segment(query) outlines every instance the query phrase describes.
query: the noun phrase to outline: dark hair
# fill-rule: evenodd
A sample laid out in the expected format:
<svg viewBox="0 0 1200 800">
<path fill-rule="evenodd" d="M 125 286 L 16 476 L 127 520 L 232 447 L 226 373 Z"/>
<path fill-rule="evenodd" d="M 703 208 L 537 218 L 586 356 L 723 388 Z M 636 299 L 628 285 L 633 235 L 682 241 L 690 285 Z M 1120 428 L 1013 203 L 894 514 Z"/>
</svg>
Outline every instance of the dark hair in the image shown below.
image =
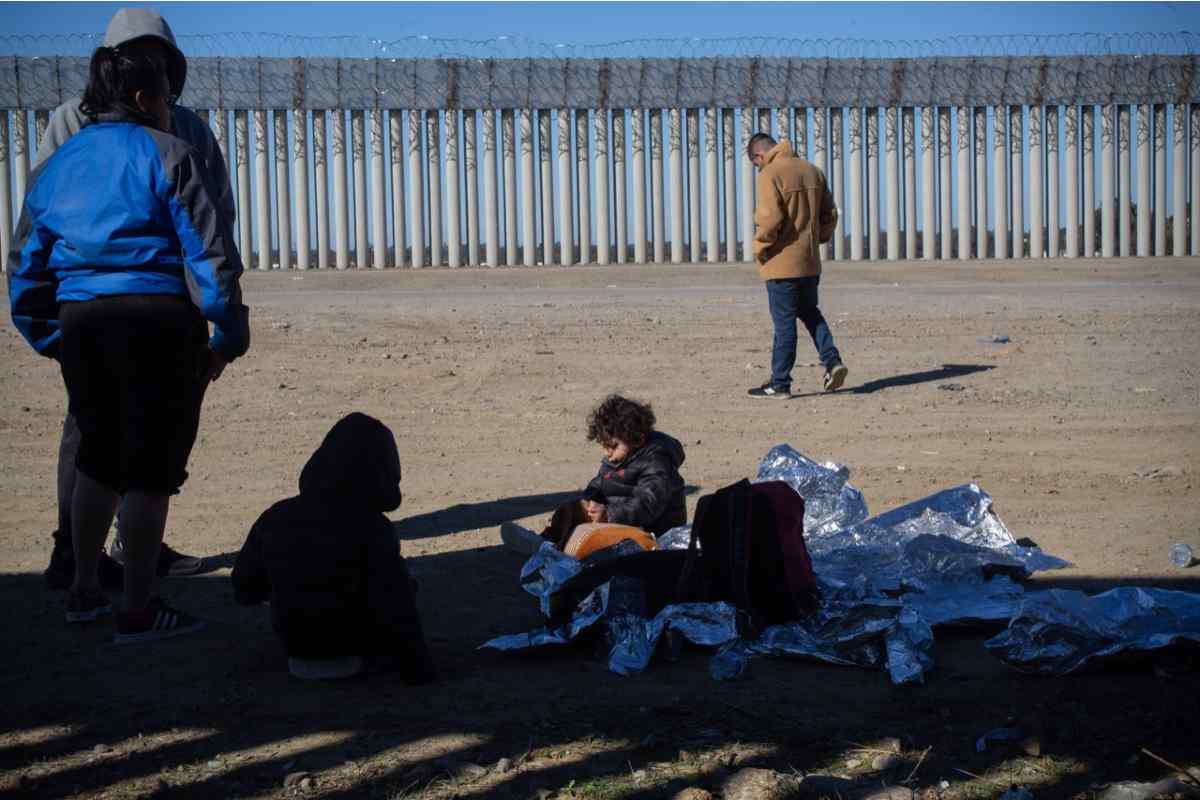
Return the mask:
<svg viewBox="0 0 1200 800">
<path fill-rule="evenodd" d="M 136 42 L 114 47 L 99 47 L 93 53 L 89 67 L 89 78 L 80 106 L 82 112 L 92 119 L 101 113 L 121 112 L 140 122 L 154 124 L 152 120 L 137 106 L 134 97 L 137 91 L 147 92 L 152 98 L 162 94 L 162 77 L 165 73 L 165 61 L 154 46 Z"/>
<path fill-rule="evenodd" d="M 758 132 L 751 137 L 747 144 L 747 157 L 752 157 L 756 145 L 761 142 L 765 142 L 771 147 L 775 146 L 776 141 L 770 134 L 762 132 Z"/>
<path fill-rule="evenodd" d="M 616 394 L 610 394 L 588 416 L 588 440 L 603 443 L 618 438 L 635 447 L 643 443 L 653 430 L 656 419 L 650 405 L 637 402 Z"/>
</svg>

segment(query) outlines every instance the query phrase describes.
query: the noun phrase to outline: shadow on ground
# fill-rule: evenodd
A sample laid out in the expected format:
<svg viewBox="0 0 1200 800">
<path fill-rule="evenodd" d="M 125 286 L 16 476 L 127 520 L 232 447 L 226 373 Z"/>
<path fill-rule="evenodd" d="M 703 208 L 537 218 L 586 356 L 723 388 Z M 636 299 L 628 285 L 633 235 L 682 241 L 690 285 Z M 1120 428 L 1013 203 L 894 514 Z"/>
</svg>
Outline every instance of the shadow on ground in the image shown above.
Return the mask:
<svg viewBox="0 0 1200 800">
<path fill-rule="evenodd" d="M 792 395 L 793 398 L 803 398 L 843 393 L 856 394 L 872 394 L 882 390 L 931 382 L 949 380 L 993 369 L 996 365 L 978 364 L 944 364 L 942 368 L 898 375 L 874 380 L 855 386 L 847 386 L 840 391 L 832 393 L 821 391 Z"/>
<path fill-rule="evenodd" d="M 0 793 L 44 798 L 113 796 L 194 797 L 292 796 L 302 792 L 286 776 L 308 773 L 308 796 L 338 798 L 419 796 L 424 791 L 463 798 L 526 797 L 571 786 L 566 796 L 656 798 L 693 784 L 716 791 L 731 769 L 755 765 L 782 771 L 843 771 L 850 756 L 870 762 L 882 737 L 899 737 L 904 751 L 899 766 L 875 780 L 910 780 L 917 790 L 979 774 L 1001 793 L 1009 782 L 1029 785 L 1038 797 L 1071 797 L 1109 779 L 1158 779 L 1169 771 L 1141 753 L 1142 747 L 1177 763 L 1195 759 L 1200 723 L 1189 704 L 1162 700 L 1200 696 L 1198 672 L 1157 674 L 1151 665 L 1058 678 L 1039 678 L 1014 672 L 985 652 L 981 632 L 938 632 L 937 665 L 924 686 L 894 688 L 883 673 L 799 661 L 755 660 L 742 680 L 716 683 L 707 674 L 708 653 L 688 650 L 679 662 L 657 662 L 645 673 L 624 678 L 608 672 L 595 644 L 523 657 L 476 650 L 492 636 L 531 629 L 540 623 L 534 600 L 517 587 L 522 558 L 497 546 L 408 558 L 422 588 L 417 598 L 441 678 L 416 690 L 387 675 L 342 683 L 306 684 L 288 677 L 285 656 L 270 630 L 268 607 L 236 607 L 225 574 L 166 580 L 165 594 L 212 623 L 202 633 L 154 645 L 116 648 L 109 621 L 69 629 L 62 621 L 62 595 L 45 591 L 39 574 L 0 575 L 7 667 L 0 676 L 0 691 L 7 699 L 0 748 Z M 976 753 L 975 742 L 986 730 L 1015 725 L 1038 735 L 1044 757 L 1033 758 L 1003 747 Z M 552 506 L 564 492 L 476 508 L 471 526 Z M 1035 585 L 1076 585 L 1096 592 L 1123 582 L 1053 578 Z M 1198 576 L 1153 581 L 1157 586 L 1196 590 Z M 512 770 L 489 769 L 507 757 Z"/>
<path fill-rule="evenodd" d="M 402 519 L 394 523 L 395 532 L 401 540 L 421 539 L 498 526 L 503 523 L 541 514 L 549 514 L 560 505 L 579 498 L 580 491 L 576 490 L 512 497 L 477 503 L 459 504 L 443 509 Z M 684 487 L 685 495 L 690 496 L 700 491 L 700 487 L 689 484 Z"/>
</svg>

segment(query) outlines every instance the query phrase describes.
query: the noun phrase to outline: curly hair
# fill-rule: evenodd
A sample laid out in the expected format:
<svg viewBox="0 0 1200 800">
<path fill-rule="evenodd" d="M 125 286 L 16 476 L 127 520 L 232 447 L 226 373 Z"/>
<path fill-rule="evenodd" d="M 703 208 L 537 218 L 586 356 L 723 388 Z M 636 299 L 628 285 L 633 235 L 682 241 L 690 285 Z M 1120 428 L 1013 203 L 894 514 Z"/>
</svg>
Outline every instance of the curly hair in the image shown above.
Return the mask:
<svg viewBox="0 0 1200 800">
<path fill-rule="evenodd" d="M 620 439 L 633 446 L 642 444 L 653 430 L 656 420 L 655 416 L 650 405 L 629 399 L 617 394 L 611 394 L 589 413 L 587 439 L 603 444 L 614 439 Z"/>
</svg>

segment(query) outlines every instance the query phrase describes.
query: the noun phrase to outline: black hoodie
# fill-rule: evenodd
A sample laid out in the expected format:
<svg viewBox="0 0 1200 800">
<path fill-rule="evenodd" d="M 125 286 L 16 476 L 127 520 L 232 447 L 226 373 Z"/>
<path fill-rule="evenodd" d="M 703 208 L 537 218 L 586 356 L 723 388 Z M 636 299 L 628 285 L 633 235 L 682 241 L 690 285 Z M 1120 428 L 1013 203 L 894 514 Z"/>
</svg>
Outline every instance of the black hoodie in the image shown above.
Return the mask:
<svg viewBox="0 0 1200 800">
<path fill-rule="evenodd" d="M 252 528 L 231 573 L 236 600 L 244 605 L 270 600 L 273 625 L 290 657 L 319 658 L 359 655 L 384 668 L 396 668 L 407 682 L 421 682 L 432 678 L 433 670 L 416 610 L 409 575 L 390 521 L 384 513 L 400 506 L 400 462 L 394 438 L 386 425 L 362 413 L 351 413 L 335 425 L 301 471 L 299 495 L 276 503 L 261 515 Z"/>
<path fill-rule="evenodd" d="M 683 480 L 678 470 L 686 457 L 681 443 L 669 435 L 655 431 L 650 433 L 645 443 L 617 465 L 603 458 L 598 475 L 588 484 L 583 497 L 607 504 L 607 521 L 636 526 L 658 535 L 687 522 Z"/>
</svg>

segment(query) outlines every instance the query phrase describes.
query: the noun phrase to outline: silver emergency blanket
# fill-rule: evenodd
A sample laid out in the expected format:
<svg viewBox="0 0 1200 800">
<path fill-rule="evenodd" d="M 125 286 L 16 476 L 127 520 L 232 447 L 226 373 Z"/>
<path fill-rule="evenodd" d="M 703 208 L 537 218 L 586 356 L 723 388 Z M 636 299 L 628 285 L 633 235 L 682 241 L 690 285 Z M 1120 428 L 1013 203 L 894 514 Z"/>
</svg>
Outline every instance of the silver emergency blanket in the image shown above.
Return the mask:
<svg viewBox="0 0 1200 800">
<path fill-rule="evenodd" d="M 1019 544 L 993 510 L 991 497 L 973 482 L 944 490 L 869 519 L 862 493 L 849 483 L 849 469 L 839 464 L 814 462 L 786 444 L 773 448 L 760 465 L 757 480 L 784 480 L 806 498 L 805 537 L 819 584 L 820 608 L 800 622 L 770 627 L 755 640 L 737 639 L 737 611 L 725 603 L 673 605 L 649 619 L 598 590 L 581 603 L 569 625 L 494 639 L 483 646 L 513 651 L 568 641 L 603 618 L 610 648 L 609 665 L 612 671 L 627 675 L 646 668 L 666 630 L 699 644 L 722 647 L 710 664 L 710 673 L 721 680 L 740 676 L 753 656 L 804 658 L 827 663 L 887 670 L 894 684 L 920 683 L 933 663 L 934 626 L 1010 623 L 1008 629 L 988 642 L 989 649 L 1011 664 L 1030 671 L 1063 674 L 1085 662 L 1126 650 L 1159 648 L 1181 640 L 1200 641 L 1200 595 L 1162 590 L 1120 589 L 1094 597 L 1059 590 L 1027 594 L 1020 582 L 1035 572 L 1070 566 L 1036 547 Z M 547 617 L 552 596 L 563 583 L 583 567 L 547 544 L 524 565 L 522 587 L 538 598 Z M 658 549 L 687 548 L 691 526 L 680 526 L 658 538 Z"/>
<path fill-rule="evenodd" d="M 805 518 L 804 522 L 805 540 L 811 552 L 825 538 L 866 519 L 868 515 L 867 505 L 860 490 L 848 483 L 849 470 L 844 466 L 830 462 L 820 464 L 809 459 L 787 444 L 780 444 L 771 449 L 760 464 L 755 482 L 785 481 L 805 500 Z"/>
<path fill-rule="evenodd" d="M 672 528 L 656 538 L 655 548 L 659 550 L 686 550 L 689 546 L 691 535 L 691 524 L 685 524 L 685 525 Z"/>
<path fill-rule="evenodd" d="M 609 622 L 608 633 L 611 645 L 608 664 L 610 670 L 618 674 L 627 675 L 642 671 L 648 666 L 662 635 L 670 629 L 696 645 L 718 647 L 737 639 L 736 609 L 726 602 L 712 603 L 684 603 L 665 606 L 651 621 L 631 615 L 624 615 Z"/>
<path fill-rule="evenodd" d="M 1046 675 L 1064 675 L 1090 664 L 1133 652 L 1159 649 L 1185 643 L 1200 644 L 1200 594 L 1154 588 L 1121 587 L 1093 596 L 1076 591 L 1058 589 L 1026 594 L 1006 630 L 987 641 L 985 645 L 992 653 L 1019 670 Z"/>
<path fill-rule="evenodd" d="M 523 589 L 539 599 L 540 612 L 547 617 L 551 616 L 550 599 L 564 583 L 583 569 L 579 561 L 565 554 L 548 542 L 543 542 L 539 549 L 524 565 L 521 572 L 520 582 Z"/>
<path fill-rule="evenodd" d="M 527 650 L 548 646 L 564 645 L 575 639 L 578 635 L 604 618 L 608 607 L 610 585 L 606 582 L 589 594 L 576 608 L 569 623 L 555 628 L 543 627 L 527 633 L 514 634 L 497 637 L 481 645 L 480 650 L 485 648 L 505 651 Z"/>
</svg>

